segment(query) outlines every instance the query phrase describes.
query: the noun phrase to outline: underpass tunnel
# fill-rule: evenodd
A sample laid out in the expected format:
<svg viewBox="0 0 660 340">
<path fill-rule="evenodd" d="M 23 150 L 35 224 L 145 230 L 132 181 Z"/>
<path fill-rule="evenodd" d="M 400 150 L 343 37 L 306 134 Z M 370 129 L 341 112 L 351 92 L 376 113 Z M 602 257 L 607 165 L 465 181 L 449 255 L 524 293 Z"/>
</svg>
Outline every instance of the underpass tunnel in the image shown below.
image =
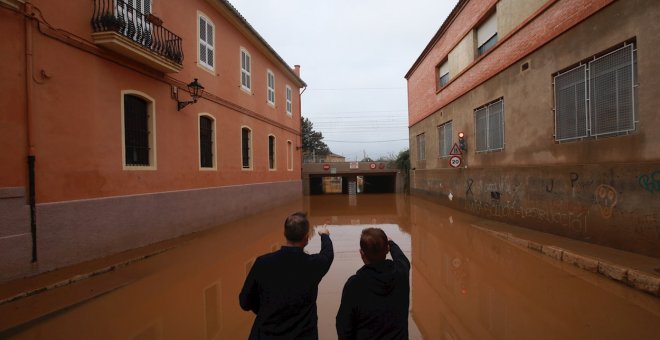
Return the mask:
<svg viewBox="0 0 660 340">
<path fill-rule="evenodd" d="M 310 195 L 338 194 L 343 194 L 384 193 L 396 193 L 396 173 L 382 173 L 384 174 L 356 175 L 352 174 L 335 176 L 309 175 L 309 191 Z"/>
</svg>

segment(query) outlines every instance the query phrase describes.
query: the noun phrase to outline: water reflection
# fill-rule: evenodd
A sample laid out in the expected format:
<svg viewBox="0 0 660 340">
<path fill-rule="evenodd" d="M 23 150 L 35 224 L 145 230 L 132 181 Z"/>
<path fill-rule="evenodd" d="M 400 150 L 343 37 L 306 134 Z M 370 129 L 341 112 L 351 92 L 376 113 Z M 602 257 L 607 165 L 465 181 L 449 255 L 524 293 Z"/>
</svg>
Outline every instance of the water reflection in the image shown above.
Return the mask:
<svg viewBox="0 0 660 340">
<path fill-rule="evenodd" d="M 660 333 L 660 304 L 658 299 L 514 246 L 472 227 L 478 219 L 417 198 L 392 195 L 357 195 L 354 207 L 344 195 L 315 196 L 219 227 L 160 255 L 72 285 L 0 306 L 0 338 L 33 339 L 246 339 L 254 318 L 252 314 L 242 311 L 238 305 L 238 295 L 247 272 L 257 256 L 278 249 L 284 240 L 282 226 L 284 218 L 293 211 L 306 210 L 313 225 L 329 224 L 335 251 L 335 261 L 319 288 L 318 310 L 321 339 L 335 339 L 334 319 L 345 280 L 362 265 L 358 252 L 360 231 L 367 226 L 380 226 L 397 242 L 412 261 L 412 316 L 419 331 L 412 330 L 411 338 L 420 333 L 427 339 L 493 339 L 620 338 L 651 339 Z M 321 245 L 317 235 L 306 249 L 316 253 Z M 78 293 L 96 291 L 95 298 L 85 301 L 77 297 Z"/>
<path fill-rule="evenodd" d="M 654 339 L 660 334 L 660 305 L 657 299 L 527 250 L 512 245 L 470 226 L 477 219 L 420 199 L 414 199 L 411 205 L 411 220 L 413 247 L 413 316 L 426 339 Z"/>
</svg>

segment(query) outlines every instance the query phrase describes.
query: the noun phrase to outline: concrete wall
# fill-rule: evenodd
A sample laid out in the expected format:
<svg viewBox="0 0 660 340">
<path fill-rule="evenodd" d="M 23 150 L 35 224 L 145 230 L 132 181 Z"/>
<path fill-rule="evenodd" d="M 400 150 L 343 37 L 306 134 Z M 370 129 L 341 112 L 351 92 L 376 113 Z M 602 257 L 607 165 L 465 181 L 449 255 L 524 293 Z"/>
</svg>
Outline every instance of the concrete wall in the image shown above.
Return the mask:
<svg viewBox="0 0 660 340">
<path fill-rule="evenodd" d="M 660 165 L 660 134 L 656 132 L 660 119 L 657 108 L 660 104 L 657 94 L 660 82 L 655 75 L 660 71 L 660 63 L 655 48 L 660 42 L 660 26 L 654 18 L 660 15 L 660 3 L 648 0 L 617 1 L 601 9 L 552 40 L 538 42 L 540 47 L 527 54 L 520 54 L 518 41 L 537 38 L 527 36 L 526 27 L 516 32 L 439 93 L 438 99 L 444 98 L 455 87 L 471 85 L 462 89 L 465 93 L 448 102 L 410 128 L 411 155 L 417 155 L 417 147 L 413 137 L 423 132 L 426 136 L 426 161 L 419 161 L 411 157 L 413 191 L 434 197 L 454 207 L 487 217 L 519 224 L 531 228 L 653 256 L 660 257 L 660 198 L 658 185 Z M 631 39 L 636 39 L 638 79 L 637 98 L 637 130 L 630 134 L 603 138 L 557 143 L 554 138 L 554 112 L 553 75 L 585 59 L 609 49 Z M 504 101 L 504 149 L 496 152 L 475 153 L 474 109 L 501 97 Z M 448 159 L 439 157 L 437 126 L 452 120 L 454 141 L 459 131 L 465 131 L 468 149 L 464 154 L 462 169 L 452 169 L 448 164 Z M 557 1 L 537 18 L 547 27 L 559 27 L 566 21 L 563 11 L 570 1 Z M 483 82 L 476 81 L 468 73 L 483 66 L 495 70 L 507 60 L 516 61 Z M 426 93 L 409 90 L 411 106 L 425 101 Z M 434 105 L 435 99 L 418 105 Z M 525 62 L 529 67 L 526 71 L 521 67 Z M 528 26 L 537 25 L 533 20 Z"/>
</svg>

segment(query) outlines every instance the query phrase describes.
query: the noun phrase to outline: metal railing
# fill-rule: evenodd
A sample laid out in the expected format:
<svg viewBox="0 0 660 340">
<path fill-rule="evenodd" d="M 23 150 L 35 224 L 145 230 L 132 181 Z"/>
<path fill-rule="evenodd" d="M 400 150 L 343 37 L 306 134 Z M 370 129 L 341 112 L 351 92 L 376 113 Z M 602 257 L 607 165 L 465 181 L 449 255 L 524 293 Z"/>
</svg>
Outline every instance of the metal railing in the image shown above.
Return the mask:
<svg viewBox="0 0 660 340">
<path fill-rule="evenodd" d="M 114 31 L 157 54 L 177 63 L 181 64 L 183 60 L 182 39 L 161 25 L 161 20 L 150 14 L 145 14 L 122 0 L 94 0 L 94 5 L 91 23 L 94 32 L 101 32 Z"/>
</svg>

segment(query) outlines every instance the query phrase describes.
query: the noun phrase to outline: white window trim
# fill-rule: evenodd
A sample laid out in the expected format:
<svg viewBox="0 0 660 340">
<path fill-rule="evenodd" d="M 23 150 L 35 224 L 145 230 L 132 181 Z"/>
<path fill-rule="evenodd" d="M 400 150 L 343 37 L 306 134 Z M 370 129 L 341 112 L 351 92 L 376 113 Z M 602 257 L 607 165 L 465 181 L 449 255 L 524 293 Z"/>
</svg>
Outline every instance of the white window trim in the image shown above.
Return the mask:
<svg viewBox="0 0 660 340">
<path fill-rule="evenodd" d="M 253 147 L 253 129 L 246 125 L 242 125 L 241 127 L 240 134 L 240 142 L 239 144 L 241 149 L 240 152 L 240 163 L 242 171 L 252 171 L 254 166 Z M 249 150 L 249 155 L 248 153 L 249 161 L 249 167 L 243 167 L 243 145 L 242 132 L 244 128 L 248 129 L 250 133 L 249 144 L 248 146 Z"/>
<path fill-rule="evenodd" d="M 215 45 L 216 30 L 215 26 L 208 16 L 199 10 L 197 13 L 197 21 L 196 25 L 197 35 L 197 47 L 196 45 L 197 52 L 197 56 L 198 66 L 207 71 L 211 71 L 214 75 L 216 65 L 215 58 L 216 55 L 215 50 Z M 213 65 L 209 65 L 209 64 L 201 60 L 200 49 L 200 44 L 204 43 L 204 44 L 208 50 L 209 46 L 207 42 L 201 40 L 200 35 L 200 19 L 202 18 L 206 21 L 207 25 L 210 25 L 213 29 L 213 36 L 211 48 L 213 52 Z"/>
<path fill-rule="evenodd" d="M 216 118 L 209 113 L 204 112 L 198 114 L 197 121 L 197 136 L 198 146 L 197 150 L 198 160 L 198 166 L 200 171 L 217 171 L 217 139 Z M 212 151 L 213 159 L 213 163 L 212 167 L 201 167 L 201 144 L 200 137 L 201 139 L 200 122 L 200 118 L 204 116 L 211 118 L 213 122 L 212 128 L 213 130 L 212 141 L 213 145 Z"/>
<path fill-rule="evenodd" d="M 120 110 L 121 119 L 120 117 L 121 127 L 121 146 L 122 170 L 141 171 L 145 170 L 150 171 L 157 170 L 157 163 L 156 118 L 156 103 L 155 99 L 142 92 L 134 90 L 122 90 L 120 96 Z M 125 129 L 124 114 L 124 95 L 135 95 L 141 97 L 149 102 L 148 109 L 148 124 L 150 129 L 149 140 L 149 145 L 150 149 L 149 154 L 150 165 L 148 166 L 127 165 L 126 162 Z"/>
<path fill-rule="evenodd" d="M 269 171 L 276 171 L 278 163 L 277 160 L 278 153 L 277 152 L 277 138 L 274 134 L 269 134 L 267 144 L 268 142 L 268 165 Z M 270 164 L 270 151 L 269 147 L 270 141 L 270 137 L 273 137 L 273 166 L 271 169 Z"/>
<path fill-rule="evenodd" d="M 266 90 L 267 96 L 267 103 L 273 107 L 275 106 L 276 96 L 276 83 L 275 74 L 269 69 L 268 68 L 266 78 L 267 92 Z M 272 88 L 270 85 L 269 80 L 271 76 L 273 80 Z M 272 95 L 271 97 L 271 93 L 272 91 Z M 272 96 L 272 100 L 271 102 L 271 98 Z"/>
<path fill-rule="evenodd" d="M 239 80 L 241 88 L 244 91 L 251 94 L 252 92 L 252 83 L 251 72 L 252 68 L 251 63 L 252 59 L 250 54 L 247 49 L 241 47 L 239 55 L 239 63 L 240 75 Z M 243 68 L 243 54 L 247 55 L 249 61 L 247 65 L 249 69 L 247 70 Z M 249 87 L 243 84 L 243 74 L 247 74 L 247 79 L 249 79 Z"/>
<path fill-rule="evenodd" d="M 292 117 L 293 111 L 293 93 L 292 89 L 288 84 L 286 87 L 286 94 L 285 92 L 286 100 L 286 112 L 289 117 Z"/>
<path fill-rule="evenodd" d="M 293 165 L 294 161 L 293 152 L 293 144 L 291 140 L 287 140 L 287 171 L 293 171 Z"/>
</svg>

